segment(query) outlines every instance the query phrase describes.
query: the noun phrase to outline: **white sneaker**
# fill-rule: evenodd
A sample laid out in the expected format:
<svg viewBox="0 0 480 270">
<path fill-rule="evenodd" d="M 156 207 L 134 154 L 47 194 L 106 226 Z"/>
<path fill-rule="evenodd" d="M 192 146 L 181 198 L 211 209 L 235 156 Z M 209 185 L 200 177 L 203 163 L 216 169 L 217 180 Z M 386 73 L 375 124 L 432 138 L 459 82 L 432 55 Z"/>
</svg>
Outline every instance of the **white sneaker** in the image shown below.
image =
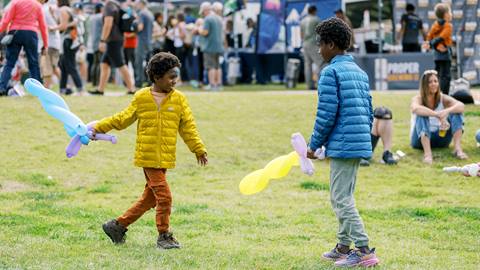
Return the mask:
<svg viewBox="0 0 480 270">
<path fill-rule="evenodd" d="M 10 90 L 9 88 L 7 95 L 11 97 L 18 97 L 20 96 L 18 92 L 13 88 L 11 88 Z"/>
</svg>

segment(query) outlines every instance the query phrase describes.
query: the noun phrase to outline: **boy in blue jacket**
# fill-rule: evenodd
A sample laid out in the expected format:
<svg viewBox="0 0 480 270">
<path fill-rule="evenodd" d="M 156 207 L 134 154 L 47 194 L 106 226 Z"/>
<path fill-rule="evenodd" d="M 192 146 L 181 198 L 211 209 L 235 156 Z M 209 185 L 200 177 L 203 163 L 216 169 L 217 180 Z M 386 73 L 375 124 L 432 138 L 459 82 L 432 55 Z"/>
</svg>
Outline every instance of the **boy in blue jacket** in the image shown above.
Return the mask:
<svg viewBox="0 0 480 270">
<path fill-rule="evenodd" d="M 367 267 L 376 265 L 379 261 L 375 254 L 375 250 L 368 247 L 369 241 L 361 218 L 356 208 L 353 196 L 360 159 L 367 159 L 371 157 L 372 153 L 371 137 L 370 133 L 373 120 L 373 113 L 368 78 L 367 74 L 356 65 L 351 55 L 347 55 L 346 51 L 350 46 L 352 31 L 348 25 L 338 18 L 333 18 L 321 22 L 316 28 L 319 51 L 323 59 L 330 64 L 322 70 L 318 85 L 318 102 L 316 118 L 313 133 L 310 140 L 308 154 L 308 158 L 314 158 L 314 151 L 323 146 L 326 146 L 326 156 L 330 158 L 330 189 L 331 203 L 339 222 L 339 227 L 337 235 L 338 242 L 335 248 L 323 254 L 324 259 L 335 261 L 335 266 L 351 267 L 356 266 L 362 266 Z M 349 249 L 353 240 L 356 249 Z"/>
</svg>

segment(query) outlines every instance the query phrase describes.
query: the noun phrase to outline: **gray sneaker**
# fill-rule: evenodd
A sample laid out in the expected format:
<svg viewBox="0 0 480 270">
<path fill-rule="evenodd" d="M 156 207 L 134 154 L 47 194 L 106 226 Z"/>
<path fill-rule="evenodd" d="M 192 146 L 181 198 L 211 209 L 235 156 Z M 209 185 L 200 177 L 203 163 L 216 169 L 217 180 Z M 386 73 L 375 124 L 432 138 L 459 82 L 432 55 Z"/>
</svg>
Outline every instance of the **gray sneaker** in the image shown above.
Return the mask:
<svg viewBox="0 0 480 270">
<path fill-rule="evenodd" d="M 365 159 L 361 158 L 363 159 L 360 159 L 360 161 L 359 165 L 363 167 L 371 166 L 370 165 L 370 164 L 369 160 Z"/>
<path fill-rule="evenodd" d="M 350 248 L 349 251 L 346 253 L 342 253 L 339 249 L 339 244 L 337 244 L 331 251 L 323 253 L 322 256 L 323 259 L 331 261 L 337 261 L 345 259 L 349 254 L 352 250 Z"/>
<path fill-rule="evenodd" d="M 129 230 L 122 225 L 116 220 L 114 219 L 103 224 L 102 227 L 104 231 L 114 244 L 122 244 L 125 242 L 126 236 L 126 232 Z"/>
<path fill-rule="evenodd" d="M 357 249 L 354 250 L 350 252 L 350 253 L 346 258 L 339 260 L 334 263 L 335 267 L 372 267 L 378 265 L 380 261 L 379 260 L 376 256 L 375 252 L 375 248 L 372 248 L 368 253 L 364 253 Z"/>
<path fill-rule="evenodd" d="M 174 238 L 172 233 L 170 232 L 167 232 L 159 234 L 157 241 L 157 247 L 161 249 L 168 249 L 177 248 L 181 248 L 181 246 L 179 242 Z"/>
</svg>

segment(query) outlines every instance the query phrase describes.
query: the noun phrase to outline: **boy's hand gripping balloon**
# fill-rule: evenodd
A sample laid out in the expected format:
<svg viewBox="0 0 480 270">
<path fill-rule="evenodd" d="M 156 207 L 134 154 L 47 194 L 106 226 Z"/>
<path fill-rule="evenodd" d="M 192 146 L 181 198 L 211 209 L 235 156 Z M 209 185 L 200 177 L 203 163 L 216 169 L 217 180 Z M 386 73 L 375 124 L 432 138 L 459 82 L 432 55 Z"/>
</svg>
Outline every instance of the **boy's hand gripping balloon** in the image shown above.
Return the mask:
<svg viewBox="0 0 480 270">
<path fill-rule="evenodd" d="M 303 136 L 299 133 L 293 133 L 291 140 L 292 146 L 296 150 L 288 154 L 278 157 L 268 163 L 263 169 L 257 170 L 249 174 L 242 179 L 239 185 L 240 192 L 245 195 L 250 195 L 262 191 L 268 184 L 270 179 L 278 179 L 287 175 L 291 169 L 291 167 L 300 165 L 301 168 L 304 173 L 311 176 L 314 172 L 314 167 L 312 161 L 307 158 L 307 146 Z M 315 156 L 320 159 L 325 159 L 324 148 L 320 148 L 315 152 Z"/>
<path fill-rule="evenodd" d="M 92 132 L 93 128 L 96 122 L 91 122 L 86 125 L 74 114 L 70 110 L 65 101 L 56 93 L 46 88 L 37 80 L 30 78 L 25 81 L 25 87 L 28 92 L 39 99 L 44 110 L 49 114 L 62 122 L 67 133 L 72 138 L 66 149 L 66 154 L 68 158 L 76 156 L 82 144 L 87 145 L 91 139 L 103 140 L 112 142 L 114 145 L 117 141 L 116 137 L 111 135 L 97 133 L 93 139 Z"/>
</svg>

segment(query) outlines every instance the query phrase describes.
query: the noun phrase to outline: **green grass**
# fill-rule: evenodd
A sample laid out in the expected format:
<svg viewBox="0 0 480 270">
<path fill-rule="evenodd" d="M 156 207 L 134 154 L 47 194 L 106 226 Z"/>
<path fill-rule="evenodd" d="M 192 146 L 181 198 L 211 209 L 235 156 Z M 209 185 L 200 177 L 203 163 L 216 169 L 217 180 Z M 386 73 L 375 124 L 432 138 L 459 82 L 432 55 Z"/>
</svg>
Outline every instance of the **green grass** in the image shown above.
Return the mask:
<svg viewBox="0 0 480 270">
<path fill-rule="evenodd" d="M 171 217 L 171 228 L 184 247 L 180 250 L 162 252 L 155 248 L 156 233 L 153 209 L 129 227 L 127 243 L 121 246 L 113 246 L 101 230 L 102 223 L 121 214 L 141 195 L 144 185 L 143 172 L 132 165 L 136 130 L 135 125 L 122 132 L 113 131 L 119 140 L 117 145 L 97 141 L 81 149 L 77 158 L 67 159 L 64 151 L 69 140 L 61 124 L 46 114 L 34 97 L 0 99 L 0 142 L 0 269 L 332 269 L 332 264 L 321 260 L 321 253 L 332 248 L 336 242 L 337 222 L 329 202 L 329 170 L 327 161 L 315 162 L 317 171 L 314 177 L 308 177 L 295 168 L 284 179 L 272 181 L 264 192 L 251 196 L 242 196 L 238 190 L 239 181 L 249 172 L 261 168 L 274 158 L 292 151 L 289 140 L 292 133 L 299 131 L 306 136 L 310 134 L 315 115 L 316 97 L 315 92 L 251 92 L 259 86 L 249 86 L 222 93 L 186 92 L 197 122 L 200 133 L 208 148 L 210 165 L 204 168 L 198 167 L 195 158 L 180 140 L 177 152 L 177 169 L 169 170 L 167 176 L 175 201 Z M 389 106 L 394 112 L 394 150 L 401 150 L 407 154 L 396 167 L 378 164 L 382 148 L 380 143 L 371 166 L 359 170 L 356 194 L 356 203 L 382 264 L 378 269 L 478 269 L 480 241 L 480 179 L 442 173 L 442 166 L 461 165 L 480 160 L 480 151 L 475 144 L 474 135 L 479 126 L 480 107 L 467 106 L 464 147 L 471 159 L 467 161 L 455 160 L 450 153 L 452 149 L 434 150 L 434 166 L 422 165 L 422 152 L 409 148 L 410 102 L 412 92 L 373 92 L 374 104 Z M 86 122 L 108 116 L 124 108 L 132 97 L 91 97 L 66 97 L 70 108 Z"/>
</svg>

